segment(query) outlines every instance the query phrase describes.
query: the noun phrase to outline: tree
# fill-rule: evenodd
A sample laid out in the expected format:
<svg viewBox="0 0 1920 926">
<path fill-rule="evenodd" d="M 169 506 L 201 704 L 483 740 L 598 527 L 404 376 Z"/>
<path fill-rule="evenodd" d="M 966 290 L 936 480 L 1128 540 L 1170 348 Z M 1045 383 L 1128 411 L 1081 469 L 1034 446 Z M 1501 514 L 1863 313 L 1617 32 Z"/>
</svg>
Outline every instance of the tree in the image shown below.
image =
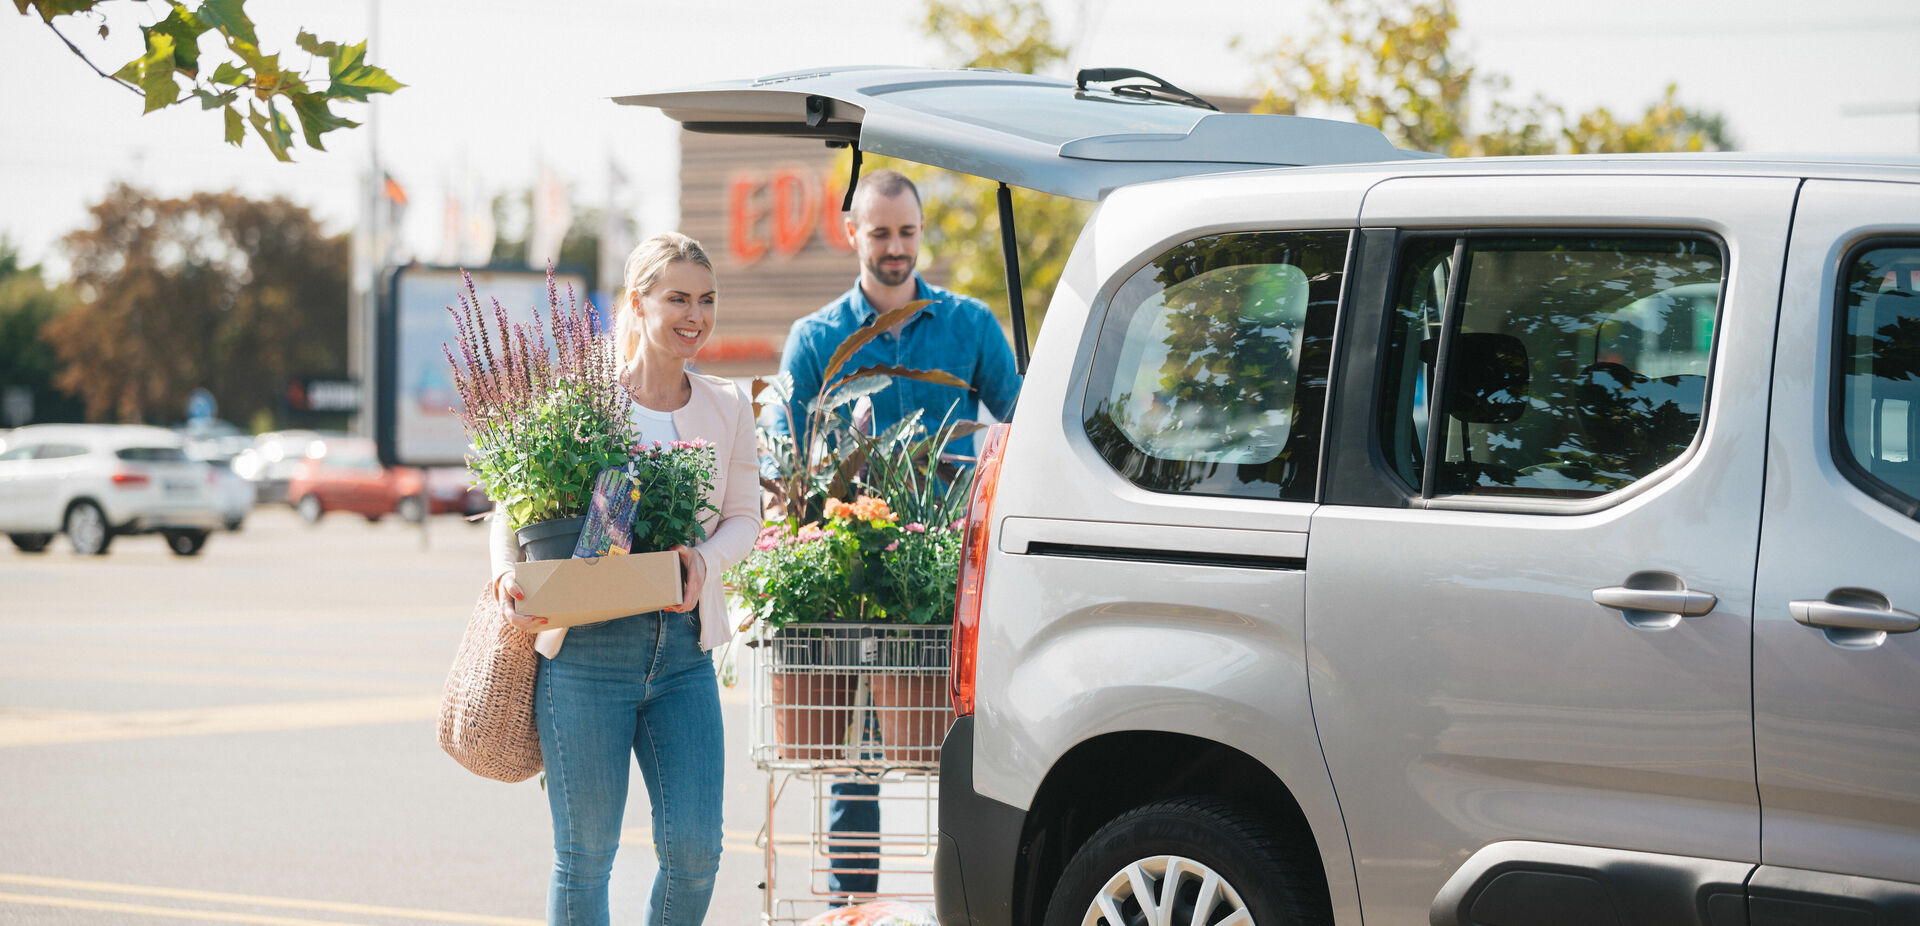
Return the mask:
<svg viewBox="0 0 1920 926">
<path fill-rule="evenodd" d="M 1326 112 L 1379 128 L 1397 145 L 1415 150 L 1462 156 L 1653 151 L 1722 150 L 1734 147 L 1722 117 L 1685 108 L 1677 102 L 1673 85 L 1635 121 L 1623 122 L 1604 107 L 1576 115 L 1538 96 L 1530 103 L 1514 104 L 1499 98 L 1509 85 L 1504 76 L 1483 74 L 1452 41 L 1460 25 L 1451 0 L 1325 0 L 1301 38 L 1283 40 L 1262 58 L 1263 111 L 1285 114 Z M 1485 98 L 1484 111 L 1476 117 L 1475 104 Z"/>
<path fill-rule="evenodd" d="M 279 106 L 285 102 L 299 122 L 307 146 L 324 151 L 323 134 L 360 124 L 332 113 L 334 102 L 367 102 L 370 95 L 391 93 L 404 86 L 366 60 L 366 42 L 353 45 L 324 41 L 302 29 L 295 39 L 296 47 L 327 67 L 325 86 L 310 86 L 303 71 L 280 66 L 281 52 L 269 53 L 262 48 L 253 22 L 243 8 L 245 0 L 206 0 L 192 9 L 178 0 L 134 0 L 148 11 L 155 24 L 139 26 L 145 51 L 109 75 L 56 26 L 56 20 L 89 20 L 104 40 L 112 30 L 101 0 L 13 0 L 21 15 L 35 15 L 96 73 L 142 97 L 146 114 L 182 103 L 189 97 L 200 100 L 203 110 L 223 109 L 225 141 L 241 146 L 249 123 L 278 160 L 291 161 L 290 151 L 296 146 L 291 122 Z M 208 72 L 212 57 L 223 50 L 228 53 Z M 247 98 L 244 119 L 237 105 L 244 94 Z M 204 62 L 202 51 L 214 52 Z"/>
<path fill-rule="evenodd" d="M 998 217 L 995 182 L 910 162 L 866 155 L 862 169 L 890 167 L 908 175 L 921 190 L 930 258 L 949 273 L 949 282 L 956 291 L 984 300 L 1002 320 L 1008 317 L 1007 288 Z M 944 44 L 955 67 L 1002 67 L 1022 73 L 1038 73 L 1066 61 L 1070 50 L 1055 37 L 1046 9 L 1038 0 L 928 0 L 922 26 L 924 33 Z M 1013 196 L 1014 225 L 1019 234 L 1021 278 L 1031 337 L 1036 334 L 1073 244 L 1091 212 L 1091 205 L 1068 198 L 1017 189 Z M 850 154 L 841 159 L 841 171 L 850 169 Z"/>
<path fill-rule="evenodd" d="M 95 226 L 68 234 L 62 243 L 72 257 L 72 278 L 81 302 L 46 325 L 45 337 L 54 347 L 61 367 L 54 384 L 82 396 L 89 420 L 170 421 L 179 417 L 193 388 L 209 388 L 227 417 L 246 421 L 273 410 L 288 376 L 337 374 L 345 371 L 348 244 L 345 236 L 328 236 L 306 208 L 280 198 L 260 202 L 231 193 L 200 193 L 184 199 L 160 199 L 122 183 L 90 209 Z"/>
<path fill-rule="evenodd" d="M 47 323 L 72 305 L 76 299 L 70 287 L 49 287 L 39 265 L 21 266 L 17 249 L 10 241 L 0 240 L 0 393 L 10 388 L 27 388 L 34 404 L 29 421 L 56 421 L 76 419 L 83 409 L 77 397 L 53 387 L 56 368 L 51 347 L 41 336 Z M 0 425 L 11 423 L 0 417 Z"/>
</svg>

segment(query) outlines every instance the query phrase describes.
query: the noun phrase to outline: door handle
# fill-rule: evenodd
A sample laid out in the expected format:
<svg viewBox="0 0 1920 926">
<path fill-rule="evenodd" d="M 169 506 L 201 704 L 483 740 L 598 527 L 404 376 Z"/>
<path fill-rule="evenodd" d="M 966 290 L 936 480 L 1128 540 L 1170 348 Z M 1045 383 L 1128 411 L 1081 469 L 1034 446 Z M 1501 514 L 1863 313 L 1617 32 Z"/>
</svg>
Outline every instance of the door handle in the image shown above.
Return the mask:
<svg viewBox="0 0 1920 926">
<path fill-rule="evenodd" d="M 1594 601 L 1602 606 L 1621 611 L 1638 611 L 1674 614 L 1689 617 L 1706 615 L 1717 606 L 1717 596 L 1707 592 L 1683 589 L 1675 590 L 1634 588 L 1625 586 L 1612 586 L 1593 590 L 1592 595 Z"/>
<path fill-rule="evenodd" d="M 1920 615 L 1892 608 L 1886 596 L 1863 589 L 1837 589 L 1822 600 L 1795 600 L 1789 602 L 1789 612 L 1796 621 L 1808 626 L 1825 629 L 1874 631 L 1885 633 L 1906 633 L 1920 630 Z"/>
<path fill-rule="evenodd" d="M 1666 630 L 1677 626 L 1683 617 L 1693 617 L 1709 614 L 1717 605 L 1717 596 L 1708 592 L 1689 589 L 1677 574 L 1659 571 L 1642 571 L 1631 574 L 1623 585 L 1599 588 L 1592 591 L 1592 599 L 1601 606 L 1619 611 L 1629 625 L 1642 630 Z"/>
</svg>

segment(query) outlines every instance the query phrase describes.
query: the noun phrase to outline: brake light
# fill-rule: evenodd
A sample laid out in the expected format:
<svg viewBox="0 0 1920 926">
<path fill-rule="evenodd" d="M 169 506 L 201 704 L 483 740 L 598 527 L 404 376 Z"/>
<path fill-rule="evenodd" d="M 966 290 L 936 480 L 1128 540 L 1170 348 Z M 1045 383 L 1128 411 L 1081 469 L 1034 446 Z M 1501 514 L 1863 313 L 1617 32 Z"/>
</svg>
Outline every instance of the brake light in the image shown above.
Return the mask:
<svg viewBox="0 0 1920 926">
<path fill-rule="evenodd" d="M 975 676 L 980 610 L 985 564 L 991 541 L 991 510 L 1010 424 L 995 424 L 987 430 L 982 451 L 979 458 L 965 523 L 958 578 L 951 657 L 950 682 L 953 706 L 958 716 L 972 715 L 975 708 Z"/>
<path fill-rule="evenodd" d="M 145 486 L 151 481 L 149 475 L 144 471 L 128 469 L 122 469 L 113 473 L 110 480 L 117 488 L 137 488 Z"/>
</svg>

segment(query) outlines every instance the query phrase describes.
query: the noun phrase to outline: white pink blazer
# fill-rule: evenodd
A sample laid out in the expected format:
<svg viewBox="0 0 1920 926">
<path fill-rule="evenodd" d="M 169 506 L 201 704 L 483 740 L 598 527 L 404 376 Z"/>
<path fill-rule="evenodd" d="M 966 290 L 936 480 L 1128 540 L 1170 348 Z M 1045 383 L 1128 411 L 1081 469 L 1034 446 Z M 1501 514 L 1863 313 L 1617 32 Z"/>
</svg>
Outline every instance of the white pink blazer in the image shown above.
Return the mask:
<svg viewBox="0 0 1920 926">
<path fill-rule="evenodd" d="M 762 523 L 758 452 L 750 401 L 726 379 L 689 372 L 691 399 L 671 416 L 680 439 L 704 438 L 715 446 L 717 466 L 710 500 L 718 511 L 703 522 L 708 538 L 693 547 L 706 565 L 706 579 L 698 601 L 701 622 L 700 645 L 708 651 L 728 640 L 732 631 L 722 588 L 722 572 L 751 552 Z M 497 508 L 492 520 L 490 546 L 495 580 L 522 557 L 505 517 Z M 535 649 L 550 659 L 559 653 L 567 631 L 563 627 L 536 634 Z"/>
</svg>

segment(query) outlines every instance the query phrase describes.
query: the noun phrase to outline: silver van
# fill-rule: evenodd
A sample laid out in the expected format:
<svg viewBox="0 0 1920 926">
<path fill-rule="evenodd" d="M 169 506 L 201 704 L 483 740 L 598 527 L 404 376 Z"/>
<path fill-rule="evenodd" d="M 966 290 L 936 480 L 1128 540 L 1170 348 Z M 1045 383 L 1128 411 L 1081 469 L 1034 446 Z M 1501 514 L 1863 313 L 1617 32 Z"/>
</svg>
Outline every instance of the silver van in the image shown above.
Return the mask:
<svg viewBox="0 0 1920 926">
<path fill-rule="evenodd" d="M 943 750 L 937 877 L 942 924 L 1743 924 L 1920 922 L 1920 502 L 1920 161 L 1715 155 L 1441 160 L 1408 155 L 1349 125 L 1208 112 L 1172 91 L 989 73 L 893 69 L 795 75 L 636 98 L 700 129 L 813 136 L 1100 203 L 1052 297 L 1014 420 L 986 440 L 963 564 L 953 666 L 958 721 Z"/>
</svg>

